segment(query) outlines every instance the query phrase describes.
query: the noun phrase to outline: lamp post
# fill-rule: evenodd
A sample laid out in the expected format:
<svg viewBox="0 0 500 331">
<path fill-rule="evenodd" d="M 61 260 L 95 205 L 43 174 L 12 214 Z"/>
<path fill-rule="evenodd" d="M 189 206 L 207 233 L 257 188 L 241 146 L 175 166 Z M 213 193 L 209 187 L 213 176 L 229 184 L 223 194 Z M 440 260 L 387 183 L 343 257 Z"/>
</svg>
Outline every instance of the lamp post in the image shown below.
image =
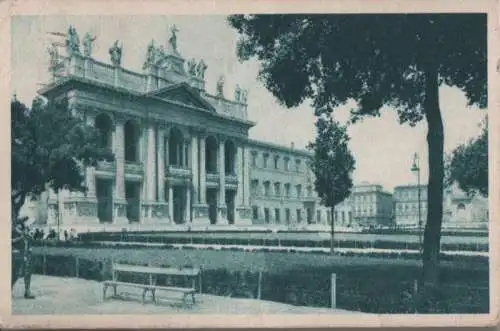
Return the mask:
<svg viewBox="0 0 500 331">
<path fill-rule="evenodd" d="M 419 158 L 417 153 L 415 153 L 414 156 L 413 163 L 411 168 L 411 172 L 416 174 L 417 178 L 418 200 L 418 224 L 419 244 L 419 248 L 420 254 L 422 251 L 422 229 L 421 208 L 421 197 L 420 176 L 420 167 Z"/>
</svg>

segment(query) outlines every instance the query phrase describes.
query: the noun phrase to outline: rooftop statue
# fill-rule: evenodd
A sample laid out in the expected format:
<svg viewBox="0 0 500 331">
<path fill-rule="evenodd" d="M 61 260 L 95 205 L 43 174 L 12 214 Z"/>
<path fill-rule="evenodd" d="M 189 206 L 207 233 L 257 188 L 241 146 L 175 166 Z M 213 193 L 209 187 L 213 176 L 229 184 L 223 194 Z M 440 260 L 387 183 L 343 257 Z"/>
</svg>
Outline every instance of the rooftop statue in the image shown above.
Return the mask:
<svg viewBox="0 0 500 331">
<path fill-rule="evenodd" d="M 234 94 L 234 98 L 236 102 L 240 102 L 241 93 L 241 89 L 238 84 L 237 84 L 235 88 Z"/>
<path fill-rule="evenodd" d="M 90 36 L 92 35 L 88 32 L 87 32 L 84 37 L 83 42 L 83 52 L 85 57 L 91 57 L 93 48 L 93 44 L 96 39 L 96 37 Z"/>
<path fill-rule="evenodd" d="M 115 66 L 120 66 L 121 64 L 121 62 L 123 45 L 122 43 L 121 45 L 117 39 L 113 44 L 111 48 L 109 49 L 109 53 L 111 61 L 111 63 Z"/>
<path fill-rule="evenodd" d="M 57 47 L 54 43 L 51 43 L 49 47 L 48 46 L 48 50 L 50 58 L 50 65 L 49 69 L 52 71 L 58 65 L 59 61 L 59 53 Z"/>
<path fill-rule="evenodd" d="M 80 54 L 80 50 L 79 45 L 80 47 L 80 42 L 78 34 L 75 28 L 71 25 L 70 24 L 66 38 L 66 49 L 69 57 L 73 56 L 75 54 Z"/>
<path fill-rule="evenodd" d="M 241 92 L 241 96 L 240 101 L 241 103 L 246 105 L 247 104 L 247 100 L 248 92 L 246 89 L 242 89 Z"/>
<path fill-rule="evenodd" d="M 203 81 L 205 78 L 205 72 L 207 68 L 207 65 L 203 62 L 205 61 L 201 60 L 200 61 L 197 66 L 196 69 L 197 74 L 198 78 L 202 79 Z"/>
<path fill-rule="evenodd" d="M 169 39 L 169 43 L 174 53 L 177 53 L 177 38 L 176 34 L 179 30 L 178 29 L 174 24 L 170 29 L 171 33 L 171 37 Z"/>
<path fill-rule="evenodd" d="M 165 49 L 163 45 L 162 45 L 158 48 L 156 48 L 155 55 L 155 59 L 157 63 L 157 64 L 163 60 L 165 56 Z"/>
<path fill-rule="evenodd" d="M 216 96 L 220 97 L 224 97 L 224 76 L 220 75 L 222 76 L 219 76 L 216 87 Z"/>
<path fill-rule="evenodd" d="M 156 63 L 156 50 L 154 42 L 154 40 L 151 40 L 150 44 L 148 45 L 146 57 L 143 67 L 143 70 L 155 65 Z"/>
<path fill-rule="evenodd" d="M 190 60 L 189 60 L 187 64 L 188 66 L 188 73 L 192 76 L 197 76 L 197 73 L 196 62 L 194 58 Z"/>
</svg>

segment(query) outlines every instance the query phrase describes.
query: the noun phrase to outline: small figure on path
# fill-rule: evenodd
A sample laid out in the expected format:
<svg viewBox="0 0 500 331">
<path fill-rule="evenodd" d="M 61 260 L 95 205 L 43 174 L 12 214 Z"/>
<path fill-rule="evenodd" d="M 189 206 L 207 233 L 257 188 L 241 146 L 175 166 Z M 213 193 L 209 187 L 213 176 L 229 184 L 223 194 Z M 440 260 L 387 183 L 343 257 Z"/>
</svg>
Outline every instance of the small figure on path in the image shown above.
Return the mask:
<svg viewBox="0 0 500 331">
<path fill-rule="evenodd" d="M 24 297 L 26 299 L 34 299 L 35 297 L 31 293 L 30 287 L 31 283 L 31 276 L 32 250 L 31 245 L 33 238 L 29 231 L 29 227 L 25 224 L 29 217 L 24 217 L 16 220 L 12 233 L 12 276 L 11 287 L 13 287 L 20 275 L 20 270 L 23 273 L 25 290 Z M 22 262 L 15 258 L 16 255 L 23 258 Z"/>
</svg>

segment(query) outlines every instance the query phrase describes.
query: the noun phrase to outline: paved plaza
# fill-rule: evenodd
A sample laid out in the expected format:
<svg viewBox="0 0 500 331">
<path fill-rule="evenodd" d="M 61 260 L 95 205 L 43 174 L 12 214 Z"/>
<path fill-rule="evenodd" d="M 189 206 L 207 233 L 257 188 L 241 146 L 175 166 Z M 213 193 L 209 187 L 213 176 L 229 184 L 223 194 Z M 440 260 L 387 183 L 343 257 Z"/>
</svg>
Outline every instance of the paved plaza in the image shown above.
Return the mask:
<svg viewBox="0 0 500 331">
<path fill-rule="evenodd" d="M 71 314 L 162 314 L 166 313 L 179 314 L 217 314 L 221 313 L 240 314 L 301 314 L 305 313 L 309 314 L 334 313 L 341 314 L 354 312 L 338 309 L 333 310 L 326 308 L 300 307 L 280 303 L 250 299 L 239 299 L 203 294 L 197 296 L 198 303 L 192 308 L 188 308 L 166 303 L 155 304 L 151 303 L 143 303 L 137 299 L 117 300 L 111 299 L 103 302 L 100 283 L 81 279 L 34 275 L 32 282 L 33 293 L 37 296 L 35 300 L 23 300 L 23 289 L 24 285 L 22 280 L 18 281 L 13 290 L 12 299 L 12 314 L 19 314 L 42 315 L 48 314 L 52 315 Z M 135 295 L 141 294 L 127 288 L 125 291 Z"/>
</svg>

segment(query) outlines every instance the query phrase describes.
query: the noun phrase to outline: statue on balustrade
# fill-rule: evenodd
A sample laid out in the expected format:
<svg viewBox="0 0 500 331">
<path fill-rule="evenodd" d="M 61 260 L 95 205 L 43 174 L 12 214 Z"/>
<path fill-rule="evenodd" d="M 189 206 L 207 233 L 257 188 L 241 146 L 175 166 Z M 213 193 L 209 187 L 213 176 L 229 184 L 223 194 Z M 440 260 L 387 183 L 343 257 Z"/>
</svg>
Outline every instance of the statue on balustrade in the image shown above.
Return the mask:
<svg viewBox="0 0 500 331">
<path fill-rule="evenodd" d="M 151 40 L 150 44 L 148 46 L 147 50 L 146 59 L 144 63 L 143 68 L 144 69 L 150 68 L 150 67 L 155 65 L 156 63 L 156 50 L 154 42 L 154 40 Z"/>
<path fill-rule="evenodd" d="M 59 53 L 57 47 L 54 43 L 51 43 L 49 47 L 48 46 L 48 50 L 50 58 L 50 68 L 49 66 L 50 71 L 56 70 L 55 69 L 59 63 Z"/>
<path fill-rule="evenodd" d="M 155 54 L 155 58 L 158 65 L 165 57 L 165 48 L 162 44 L 160 47 L 156 49 Z"/>
<path fill-rule="evenodd" d="M 235 88 L 234 95 L 234 99 L 236 102 L 240 102 L 241 94 L 241 89 L 238 84 L 237 84 Z"/>
<path fill-rule="evenodd" d="M 216 87 L 216 96 L 220 97 L 224 97 L 224 76 L 220 75 L 222 76 L 219 76 Z"/>
<path fill-rule="evenodd" d="M 207 68 L 207 65 L 203 62 L 205 61 L 201 60 L 200 61 L 197 66 L 196 69 L 197 74 L 198 78 L 202 79 L 203 81 L 205 78 L 205 72 Z"/>
<path fill-rule="evenodd" d="M 188 72 L 191 76 L 195 76 L 197 75 L 196 70 L 196 62 L 194 58 L 193 58 L 187 62 L 188 67 Z"/>
<path fill-rule="evenodd" d="M 247 100 L 248 92 L 246 89 L 242 89 L 241 91 L 241 95 L 240 100 L 241 103 L 246 105 L 247 104 Z"/>
<path fill-rule="evenodd" d="M 169 39 L 169 43 L 173 52 L 177 53 L 177 38 L 176 34 L 179 30 L 178 29 L 175 25 L 173 25 L 170 30 L 171 32 L 171 36 Z"/>
<path fill-rule="evenodd" d="M 123 46 L 117 39 L 113 44 L 111 48 L 109 49 L 109 53 L 112 65 L 117 66 L 117 67 L 121 65 L 122 52 Z"/>
<path fill-rule="evenodd" d="M 95 35 L 94 37 L 88 32 L 87 32 L 84 37 L 83 42 L 83 48 L 84 48 L 83 52 L 85 57 L 91 57 L 93 48 L 93 44 L 96 39 Z"/>
<path fill-rule="evenodd" d="M 80 50 L 79 45 L 80 47 L 80 42 L 78 34 L 75 28 L 71 25 L 70 24 L 66 38 L 66 49 L 69 57 L 73 56 L 75 54 L 80 54 Z"/>
</svg>

